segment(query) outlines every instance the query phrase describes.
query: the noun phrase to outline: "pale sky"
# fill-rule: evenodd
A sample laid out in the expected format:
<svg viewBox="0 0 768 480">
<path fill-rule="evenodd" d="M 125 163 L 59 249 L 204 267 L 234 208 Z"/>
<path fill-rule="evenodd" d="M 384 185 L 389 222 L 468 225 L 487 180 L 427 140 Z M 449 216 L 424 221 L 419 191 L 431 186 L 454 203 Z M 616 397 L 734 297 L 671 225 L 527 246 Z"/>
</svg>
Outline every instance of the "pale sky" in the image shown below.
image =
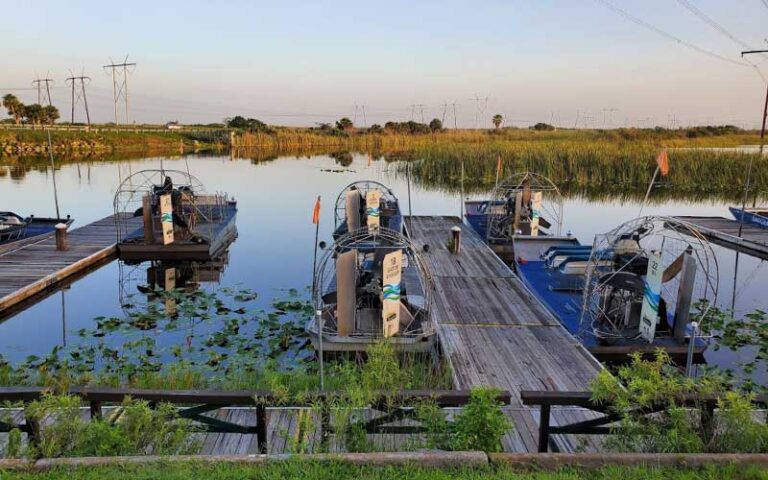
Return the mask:
<svg viewBox="0 0 768 480">
<path fill-rule="evenodd" d="M 768 50 L 768 0 L 632 0 L 384 1 L 142 1 L 7 1 L 3 2 L 3 33 L 0 42 L 0 94 L 13 93 L 29 104 L 37 100 L 30 81 L 48 75 L 55 80 L 52 97 L 66 121 L 70 117 L 70 92 L 64 81 L 71 71 L 93 77 L 87 91 L 93 122 L 105 122 L 113 119 L 112 81 L 101 66 L 128 56 L 138 64 L 129 76 L 130 120 L 140 122 L 215 122 L 240 113 L 272 124 L 305 125 L 355 116 L 355 105 L 365 105 L 366 124 L 395 120 L 426 119 L 445 117 L 446 126 L 453 126 L 452 103 L 457 103 L 458 126 L 472 127 L 478 114 L 480 126 L 489 126 L 492 114 L 503 113 L 509 125 L 526 126 L 539 121 L 568 126 L 734 124 L 756 128 L 760 120 L 766 85 L 751 65 L 739 64 L 744 45 Z M 748 57 L 768 76 L 768 55 Z M 647 23 L 645 27 L 609 8 L 606 2 Z M 357 107 L 356 124 L 363 125 L 362 107 Z"/>
</svg>

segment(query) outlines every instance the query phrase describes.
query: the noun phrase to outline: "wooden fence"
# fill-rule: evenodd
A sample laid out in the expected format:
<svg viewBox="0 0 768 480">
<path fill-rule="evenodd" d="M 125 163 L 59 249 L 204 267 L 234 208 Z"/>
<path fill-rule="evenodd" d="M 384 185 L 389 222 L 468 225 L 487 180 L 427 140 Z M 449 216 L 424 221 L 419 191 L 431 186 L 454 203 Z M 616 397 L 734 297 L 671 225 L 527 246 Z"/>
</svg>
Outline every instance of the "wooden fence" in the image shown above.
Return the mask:
<svg viewBox="0 0 768 480">
<path fill-rule="evenodd" d="M 192 420 L 202 425 L 204 431 L 215 433 L 235 433 L 256 435 L 259 453 L 267 453 L 267 407 L 305 407 L 320 405 L 321 431 L 324 436 L 332 432 L 330 425 L 330 406 L 324 400 L 343 397 L 339 392 L 316 392 L 309 394 L 304 402 L 292 402 L 287 405 L 284 398 L 270 391 L 151 390 L 144 389 L 102 388 L 77 387 L 61 393 L 78 396 L 90 406 L 90 418 L 101 418 L 103 404 L 118 404 L 128 397 L 149 402 L 151 406 L 166 403 L 186 407 L 178 409 L 179 417 Z M 418 433 L 422 431 L 421 427 L 405 426 L 386 426 L 391 422 L 413 416 L 413 409 L 408 407 L 429 400 L 434 401 L 440 408 L 465 406 L 471 394 L 467 391 L 428 391 L 405 391 L 393 393 L 379 392 L 370 407 L 385 412 L 384 416 L 366 422 L 362 425 L 367 433 Z M 202 414 L 232 406 L 245 406 L 256 407 L 256 425 L 245 426 L 213 418 Z M 41 387 L 0 387 L 0 403 L 26 403 L 40 399 L 52 389 Z M 25 416 L 22 423 L 17 424 L 0 422 L 0 433 L 16 428 L 26 433 L 33 442 L 40 432 L 40 426 Z M 501 392 L 497 399 L 507 406 L 511 400 L 509 392 Z"/>
<path fill-rule="evenodd" d="M 610 425 L 620 420 L 623 416 L 613 410 L 611 404 L 595 402 L 592 398 L 592 392 L 542 391 L 521 391 L 520 395 L 523 405 L 540 407 L 540 413 L 538 439 L 538 451 L 542 453 L 549 451 L 550 435 L 555 434 L 598 434 L 603 435 L 613 433 Z M 566 425 L 554 426 L 550 424 L 552 406 L 562 406 L 581 407 L 604 414 L 600 417 Z M 719 397 L 715 396 L 705 396 L 699 397 L 685 396 L 676 400 L 681 405 L 689 406 L 700 405 L 701 409 L 702 424 L 712 424 Z M 664 402 L 642 410 L 641 414 L 650 414 L 668 409 L 668 403 Z M 754 403 L 763 406 L 768 406 L 768 396 L 760 395 L 755 398 Z"/>
</svg>

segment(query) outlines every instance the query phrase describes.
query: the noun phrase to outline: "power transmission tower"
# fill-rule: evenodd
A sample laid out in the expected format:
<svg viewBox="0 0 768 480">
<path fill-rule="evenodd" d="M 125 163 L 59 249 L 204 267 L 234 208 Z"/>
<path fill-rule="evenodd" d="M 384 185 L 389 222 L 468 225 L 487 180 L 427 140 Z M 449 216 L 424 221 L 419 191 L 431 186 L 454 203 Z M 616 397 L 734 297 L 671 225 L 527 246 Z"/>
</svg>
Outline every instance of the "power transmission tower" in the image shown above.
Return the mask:
<svg viewBox="0 0 768 480">
<path fill-rule="evenodd" d="M 475 129 L 479 128 L 479 119 L 483 112 L 484 113 L 487 108 L 488 101 L 489 97 L 487 96 L 483 98 L 476 95 L 472 100 L 474 99 L 476 108 L 475 111 Z M 482 109 L 481 110 L 480 103 L 482 99 L 484 102 Z"/>
<path fill-rule="evenodd" d="M 115 124 L 119 126 L 119 119 L 118 114 L 120 99 L 124 100 L 125 123 L 129 124 L 129 106 L 128 81 L 129 67 L 135 67 L 137 63 L 129 63 L 127 55 L 123 62 L 119 64 L 114 63 L 110 57 L 111 64 L 102 66 L 105 69 L 111 69 L 111 73 L 113 85 L 114 117 Z"/>
<path fill-rule="evenodd" d="M 37 103 L 42 106 L 44 102 L 51 106 L 52 102 L 50 92 L 50 85 L 54 83 L 53 79 L 47 77 L 42 79 L 38 77 L 38 78 L 31 83 L 36 86 L 37 90 Z"/>
<path fill-rule="evenodd" d="M 449 103 L 445 102 L 442 105 L 443 109 L 442 113 L 441 122 L 444 126 L 446 114 L 448 104 Z"/>
<path fill-rule="evenodd" d="M 452 103 L 453 116 L 454 122 L 454 130 L 457 130 L 457 116 L 456 109 L 457 105 L 454 101 L 454 103 Z"/>
<path fill-rule="evenodd" d="M 82 75 L 76 77 L 72 72 L 70 77 L 65 80 L 71 85 L 71 123 L 74 124 L 75 109 L 76 105 L 82 101 L 85 112 L 87 124 L 90 128 L 90 118 L 85 87 L 91 81 L 90 77 Z"/>
<path fill-rule="evenodd" d="M 612 126 L 613 122 L 613 113 L 618 111 L 618 109 L 614 108 L 604 108 L 603 110 L 602 108 L 603 118 L 603 128 L 606 128 Z"/>
<path fill-rule="evenodd" d="M 366 116 L 365 105 L 362 105 L 361 108 L 362 108 L 363 126 L 365 128 L 367 128 L 367 120 Z"/>
</svg>

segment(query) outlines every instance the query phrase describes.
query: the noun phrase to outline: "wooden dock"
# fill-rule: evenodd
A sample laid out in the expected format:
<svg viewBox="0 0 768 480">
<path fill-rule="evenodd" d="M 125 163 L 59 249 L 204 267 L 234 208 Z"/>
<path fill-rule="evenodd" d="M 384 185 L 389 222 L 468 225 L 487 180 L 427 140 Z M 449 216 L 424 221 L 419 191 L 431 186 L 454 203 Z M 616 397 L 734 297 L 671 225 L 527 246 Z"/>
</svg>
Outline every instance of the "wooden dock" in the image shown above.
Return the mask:
<svg viewBox="0 0 768 480">
<path fill-rule="evenodd" d="M 753 256 L 764 260 L 768 259 L 768 229 L 744 222 L 741 237 L 738 236 L 739 224 L 737 220 L 721 217 L 699 216 L 676 216 L 675 219 L 692 224 L 700 231 L 702 235 L 712 242 L 723 247 Z"/>
<path fill-rule="evenodd" d="M 463 390 L 479 386 L 491 386 L 510 391 L 513 402 L 506 412 L 516 427 L 503 441 L 505 451 L 537 452 L 539 409 L 522 406 L 519 393 L 524 390 L 569 391 L 587 391 L 590 381 L 602 367 L 600 363 L 573 337 L 469 226 L 462 225 L 458 217 L 410 217 L 407 223 L 411 237 L 418 247 L 430 245 L 425 257 L 436 290 L 433 308 L 441 347 L 453 374 L 454 387 Z M 564 452 L 596 448 L 596 438 L 558 435 L 552 438 L 551 449 Z M 594 418 L 595 414 L 587 410 L 571 407 L 552 410 L 553 424 L 566 424 Z M 457 256 L 448 251 L 447 244 L 453 226 L 462 226 L 461 252 Z"/>
<path fill-rule="evenodd" d="M 68 249 L 64 251 L 57 251 L 55 241 L 52 235 L 19 244 L 9 245 L 0 250 L 0 315 L 13 307 L 38 295 L 76 275 L 112 259 L 116 256 L 116 248 L 117 232 L 114 214 L 68 232 Z"/>
</svg>

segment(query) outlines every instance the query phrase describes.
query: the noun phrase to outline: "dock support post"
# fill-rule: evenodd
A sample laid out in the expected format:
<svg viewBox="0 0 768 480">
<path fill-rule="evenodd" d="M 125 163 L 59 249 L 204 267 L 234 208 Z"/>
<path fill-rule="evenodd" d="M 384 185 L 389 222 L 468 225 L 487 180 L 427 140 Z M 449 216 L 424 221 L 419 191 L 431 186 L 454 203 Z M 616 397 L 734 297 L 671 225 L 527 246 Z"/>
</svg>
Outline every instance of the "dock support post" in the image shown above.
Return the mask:
<svg viewBox="0 0 768 480">
<path fill-rule="evenodd" d="M 267 423 L 266 406 L 263 404 L 256 404 L 256 419 L 257 423 L 256 427 L 256 431 L 258 450 L 260 454 L 267 454 Z"/>
<path fill-rule="evenodd" d="M 455 226 L 450 230 L 452 231 L 453 249 L 453 253 L 458 255 L 460 253 L 461 241 L 461 229 L 459 226 Z"/>
<path fill-rule="evenodd" d="M 152 214 L 151 196 L 145 195 L 142 199 L 143 227 L 144 235 L 144 239 L 146 244 L 151 244 L 155 243 L 154 232 L 154 224 Z"/>
<path fill-rule="evenodd" d="M 676 306 L 675 320 L 673 330 L 673 336 L 676 341 L 684 344 L 686 335 L 686 328 L 690 320 L 690 311 L 693 295 L 697 266 L 695 258 L 690 253 L 684 253 L 683 262 Z"/>
<path fill-rule="evenodd" d="M 547 453 L 549 446 L 549 434 L 551 406 L 547 404 L 545 404 L 540 406 L 539 432 L 538 445 L 538 453 Z"/>
<path fill-rule="evenodd" d="M 68 226 L 63 223 L 59 223 L 55 225 L 55 233 L 56 251 L 64 251 L 68 249 L 67 240 L 67 232 Z"/>
</svg>

